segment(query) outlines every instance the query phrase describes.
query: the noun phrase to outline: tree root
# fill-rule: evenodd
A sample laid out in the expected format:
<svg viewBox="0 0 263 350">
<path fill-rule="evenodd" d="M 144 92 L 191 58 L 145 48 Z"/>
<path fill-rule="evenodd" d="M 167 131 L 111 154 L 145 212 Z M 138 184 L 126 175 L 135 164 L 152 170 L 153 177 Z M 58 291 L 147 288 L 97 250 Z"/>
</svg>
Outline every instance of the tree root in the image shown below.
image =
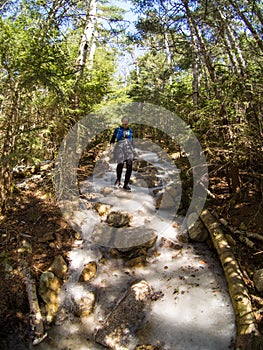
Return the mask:
<svg viewBox="0 0 263 350">
<path fill-rule="evenodd" d="M 243 278 L 242 273 L 229 244 L 220 225 L 212 214 L 206 210 L 201 213 L 201 219 L 208 230 L 211 236 L 214 246 L 216 249 L 220 259 L 228 285 L 230 295 L 236 318 L 237 329 L 236 340 L 236 349 L 241 350 L 263 350 L 263 339 L 258 329 L 249 294 L 245 285 Z"/>
</svg>

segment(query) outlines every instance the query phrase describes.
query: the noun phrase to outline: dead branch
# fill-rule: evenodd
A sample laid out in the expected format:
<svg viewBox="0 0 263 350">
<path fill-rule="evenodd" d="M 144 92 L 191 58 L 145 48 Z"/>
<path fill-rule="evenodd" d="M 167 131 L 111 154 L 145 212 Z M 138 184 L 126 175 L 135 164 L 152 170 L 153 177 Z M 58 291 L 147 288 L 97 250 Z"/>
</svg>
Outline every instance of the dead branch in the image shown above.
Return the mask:
<svg viewBox="0 0 263 350">
<path fill-rule="evenodd" d="M 227 222 L 224 218 L 220 218 L 219 221 L 225 227 L 233 234 L 239 238 L 240 242 L 244 243 L 249 247 L 253 249 L 255 247 L 255 243 L 251 241 L 248 237 L 255 238 L 257 237 L 255 236 L 260 236 L 262 239 L 263 241 L 263 237 L 257 234 L 255 234 L 239 230 L 236 229 Z"/>
<path fill-rule="evenodd" d="M 250 238 L 254 238 L 254 239 L 263 241 L 263 236 L 259 234 L 250 232 L 246 232 L 245 235 Z"/>
</svg>

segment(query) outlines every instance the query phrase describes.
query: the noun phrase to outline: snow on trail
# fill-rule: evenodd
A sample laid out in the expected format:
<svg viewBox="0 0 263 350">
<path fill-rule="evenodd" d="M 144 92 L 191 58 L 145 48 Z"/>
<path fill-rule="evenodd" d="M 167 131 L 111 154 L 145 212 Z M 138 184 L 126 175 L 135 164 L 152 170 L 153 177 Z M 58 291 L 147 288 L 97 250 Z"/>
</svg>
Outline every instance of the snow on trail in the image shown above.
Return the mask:
<svg viewBox="0 0 263 350">
<path fill-rule="evenodd" d="M 93 192 L 100 193 L 99 202 L 112 205 L 112 210 L 119 210 L 127 212 L 133 215 L 132 226 L 144 226 L 154 229 L 158 232 L 158 238 L 156 244 L 158 254 L 147 256 L 147 265 L 139 267 L 129 267 L 125 265 L 122 259 L 108 259 L 106 263 L 100 263 L 101 253 L 98 247 L 91 245 L 84 239 L 81 245 L 73 249 L 71 253 L 71 263 L 69 267 L 69 278 L 65 288 L 75 288 L 76 294 L 79 287 L 77 283 L 83 267 L 87 262 L 97 260 L 98 270 L 94 279 L 89 282 L 89 289 L 99 290 L 96 307 L 93 313 L 83 325 L 78 318 L 72 317 L 60 326 L 53 326 L 49 333 L 49 339 L 36 346 L 35 349 L 56 350 L 62 349 L 81 350 L 88 350 L 105 349 L 93 340 L 94 332 L 105 318 L 128 287 L 130 281 L 136 278 L 146 280 L 161 297 L 157 300 L 152 302 L 146 325 L 138 333 L 138 344 L 162 345 L 164 350 L 224 350 L 234 348 L 235 332 L 235 318 L 222 269 L 216 256 L 203 243 L 181 243 L 182 249 L 165 248 L 161 243 L 162 237 L 169 238 L 176 242 L 178 233 L 174 224 L 176 220 L 174 211 L 162 209 L 157 212 L 151 189 L 142 184 L 136 187 L 136 181 L 132 186 L 134 192 L 128 193 L 121 189 L 112 190 L 104 194 L 103 189 L 111 187 L 115 180 L 115 164 L 110 164 L 110 168 L 101 176 L 81 182 L 81 193 L 88 193 Z M 145 152 L 142 158 L 159 168 L 161 176 L 166 184 L 178 178 L 178 173 L 172 169 L 167 161 L 161 163 L 156 153 Z M 109 161 L 105 152 L 104 160 Z M 133 177 L 137 175 L 134 171 Z"/>
</svg>

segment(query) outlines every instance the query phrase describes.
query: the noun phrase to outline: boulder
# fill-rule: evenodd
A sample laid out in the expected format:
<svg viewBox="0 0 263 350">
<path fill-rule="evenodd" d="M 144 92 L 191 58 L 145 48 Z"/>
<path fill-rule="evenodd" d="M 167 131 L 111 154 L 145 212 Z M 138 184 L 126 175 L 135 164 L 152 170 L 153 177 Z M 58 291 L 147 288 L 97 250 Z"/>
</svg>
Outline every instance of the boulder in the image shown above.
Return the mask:
<svg viewBox="0 0 263 350">
<path fill-rule="evenodd" d="M 150 305 L 150 298 L 152 291 L 150 286 L 147 282 L 142 280 L 132 285 L 131 286 L 124 297 L 119 301 L 102 326 L 97 332 L 95 336 L 96 342 L 108 348 L 115 350 L 122 350 L 134 348 L 137 344 L 136 337 L 136 333 L 142 326 L 145 320 L 147 310 Z"/>
<path fill-rule="evenodd" d="M 118 228 L 114 227 L 110 227 L 104 224 L 100 224 L 95 226 L 91 237 L 93 242 L 100 245 L 115 248 L 119 249 L 117 250 L 127 251 L 136 247 L 152 247 L 157 239 L 157 235 L 156 231 L 152 229 L 145 226 L 135 227 L 122 227 Z"/>
<path fill-rule="evenodd" d="M 132 218 L 132 215 L 126 212 L 116 211 L 111 211 L 107 216 L 106 222 L 111 226 L 116 227 L 122 227 L 127 226 L 129 225 Z"/>
<path fill-rule="evenodd" d="M 204 242 L 208 239 L 209 235 L 209 233 L 207 229 L 199 218 L 195 221 L 196 222 L 192 221 L 196 218 L 196 214 L 194 213 L 193 213 L 189 215 L 189 217 L 187 221 L 188 227 L 188 232 L 190 239 L 196 242 Z M 191 222 L 193 222 L 195 223 L 191 224 Z"/>
<path fill-rule="evenodd" d="M 175 210 L 178 209 L 181 199 L 181 186 L 179 182 L 176 186 L 176 183 L 166 186 L 165 189 L 156 198 L 156 208 L 159 209 L 171 209 L 171 208 Z"/>
</svg>

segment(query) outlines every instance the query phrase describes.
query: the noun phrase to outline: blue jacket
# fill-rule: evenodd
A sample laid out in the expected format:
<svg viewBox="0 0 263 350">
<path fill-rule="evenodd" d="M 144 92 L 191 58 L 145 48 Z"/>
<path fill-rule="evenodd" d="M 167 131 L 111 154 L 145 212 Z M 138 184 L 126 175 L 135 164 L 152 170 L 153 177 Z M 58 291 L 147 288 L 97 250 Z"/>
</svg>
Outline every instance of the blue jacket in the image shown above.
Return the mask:
<svg viewBox="0 0 263 350">
<path fill-rule="evenodd" d="M 125 129 L 121 126 L 120 126 L 115 129 L 111 139 L 110 142 L 111 144 L 116 142 L 114 141 L 117 140 L 117 142 L 121 140 L 128 139 L 131 141 L 132 141 L 132 137 L 133 133 L 131 129 L 129 128 Z"/>
</svg>

